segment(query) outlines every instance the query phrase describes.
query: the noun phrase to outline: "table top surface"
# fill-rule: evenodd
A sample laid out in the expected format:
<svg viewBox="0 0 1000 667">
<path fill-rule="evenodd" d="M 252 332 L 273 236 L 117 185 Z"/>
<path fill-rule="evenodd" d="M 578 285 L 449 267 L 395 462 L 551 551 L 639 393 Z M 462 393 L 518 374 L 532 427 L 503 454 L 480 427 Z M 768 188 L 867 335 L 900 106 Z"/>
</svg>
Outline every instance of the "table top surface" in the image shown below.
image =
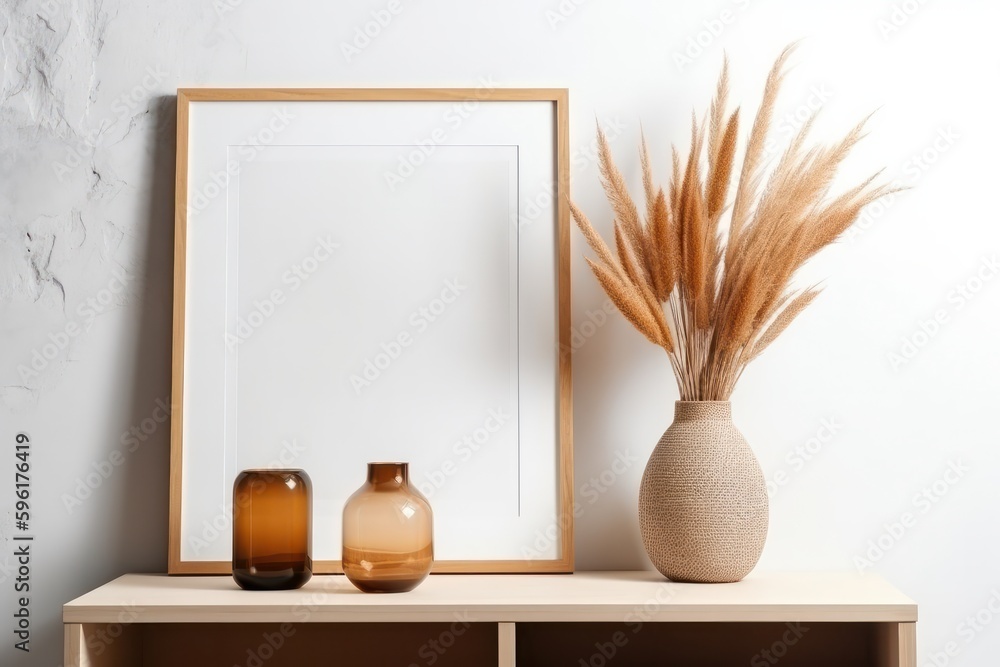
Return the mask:
<svg viewBox="0 0 1000 667">
<path fill-rule="evenodd" d="M 413 591 L 399 594 L 363 594 L 342 575 L 315 576 L 299 590 L 258 592 L 241 590 L 230 576 L 171 576 L 160 574 L 126 574 L 64 605 L 64 623 L 74 623 L 133 622 L 140 623 L 219 622 L 433 622 L 454 620 L 457 613 L 464 613 L 481 622 L 585 621 L 742 622 L 826 621 L 833 622 L 914 622 L 917 617 L 917 604 L 878 576 L 839 572 L 753 573 L 742 582 L 731 584 L 685 584 L 670 582 L 651 570 L 545 575 L 432 575 Z"/>
</svg>

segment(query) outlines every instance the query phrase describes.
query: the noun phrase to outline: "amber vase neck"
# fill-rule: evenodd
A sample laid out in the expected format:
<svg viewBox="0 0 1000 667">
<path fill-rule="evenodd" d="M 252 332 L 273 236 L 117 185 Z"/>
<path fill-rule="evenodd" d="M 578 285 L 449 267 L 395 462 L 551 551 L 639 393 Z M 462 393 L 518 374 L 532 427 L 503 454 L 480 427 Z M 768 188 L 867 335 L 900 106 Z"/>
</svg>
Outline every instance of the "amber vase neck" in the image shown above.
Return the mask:
<svg viewBox="0 0 1000 667">
<path fill-rule="evenodd" d="M 367 480 L 369 484 L 379 488 L 398 488 L 408 485 L 408 463 L 396 462 L 388 462 L 386 463 L 368 463 Z"/>
</svg>

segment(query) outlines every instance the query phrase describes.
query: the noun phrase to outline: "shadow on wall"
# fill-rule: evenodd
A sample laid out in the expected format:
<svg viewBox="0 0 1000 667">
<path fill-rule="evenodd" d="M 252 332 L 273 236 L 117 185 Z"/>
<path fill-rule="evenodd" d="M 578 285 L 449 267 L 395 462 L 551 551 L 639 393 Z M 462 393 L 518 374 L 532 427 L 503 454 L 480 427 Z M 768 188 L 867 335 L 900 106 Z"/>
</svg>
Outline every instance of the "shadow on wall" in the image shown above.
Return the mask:
<svg viewBox="0 0 1000 667">
<path fill-rule="evenodd" d="M 18 655 L 21 664 L 54 664 L 62 653 L 63 635 L 60 604 L 127 572 L 165 572 L 167 554 L 170 408 L 176 96 L 159 96 L 149 101 L 149 132 L 145 134 L 145 168 L 140 171 L 145 188 L 136 192 L 134 209 L 139 217 L 128 226 L 143 243 L 137 243 L 130 263 L 137 278 L 128 284 L 129 321 L 133 327 L 118 351 L 120 368 L 131 368 L 131 376 L 123 373 L 116 397 L 125 407 L 123 429 L 96 450 L 105 452 L 101 459 L 95 460 L 88 473 L 108 482 L 86 487 L 103 496 L 102 505 L 110 509 L 88 530 L 89 540 L 61 554 L 59 559 L 85 559 L 80 568 L 49 591 L 54 597 L 39 592 L 36 598 L 46 604 L 32 609 L 31 654 Z M 71 491 L 59 502 L 62 506 L 70 496 L 80 502 L 79 491 Z M 6 664 L 6 653 L 0 652 L 0 663 Z M 2 650 L 14 652 L 10 643 Z"/>
<path fill-rule="evenodd" d="M 114 505 L 119 511 L 109 538 L 115 545 L 119 574 L 129 571 L 166 571 L 168 520 L 170 422 L 164 414 L 170 406 L 172 325 L 175 148 L 176 140 L 176 96 L 157 96 L 150 101 L 149 113 L 154 128 L 148 153 L 148 200 L 144 202 L 146 238 L 143 254 L 134 258 L 145 274 L 134 295 L 138 316 L 138 328 L 132 363 L 133 375 L 129 384 L 122 388 L 130 400 L 129 416 L 138 444 L 124 466 L 124 484 L 117 489 L 121 496 Z"/>
</svg>

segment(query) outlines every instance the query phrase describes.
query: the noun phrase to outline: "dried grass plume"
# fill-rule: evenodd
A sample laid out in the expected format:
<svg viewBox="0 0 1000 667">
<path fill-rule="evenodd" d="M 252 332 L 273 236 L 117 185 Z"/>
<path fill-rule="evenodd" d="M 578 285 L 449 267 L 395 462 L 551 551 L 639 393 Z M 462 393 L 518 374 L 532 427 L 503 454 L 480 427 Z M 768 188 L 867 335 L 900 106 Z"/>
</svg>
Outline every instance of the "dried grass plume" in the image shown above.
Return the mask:
<svg viewBox="0 0 1000 667">
<path fill-rule="evenodd" d="M 805 261 L 834 241 L 856 220 L 863 207 L 891 191 L 889 185 L 874 185 L 878 173 L 838 195 L 830 194 L 835 173 L 864 132 L 864 120 L 833 145 L 806 146 L 812 119 L 807 121 L 771 169 L 767 169 L 766 145 L 777 98 L 786 72 L 786 63 L 795 46 L 790 46 L 778 57 L 767 78 L 762 101 L 751 126 L 741 164 L 736 163 L 741 110 L 728 111 L 728 63 L 724 63 L 714 98 L 703 122 L 692 116 L 690 150 L 686 156 L 672 149 L 673 173 L 666 190 L 654 182 L 649 150 L 644 137 L 639 151 L 645 205 L 637 206 L 612 156 L 607 139 L 598 126 L 599 163 L 602 185 L 615 216 L 613 249 L 604 241 L 581 210 L 571 203 L 571 213 L 597 258 L 587 260 L 604 290 L 628 321 L 649 340 L 667 351 L 683 400 L 727 400 L 746 365 L 762 353 L 817 296 L 819 289 L 793 290 L 792 277 Z M 728 216 L 728 234 L 720 231 Z"/>
</svg>

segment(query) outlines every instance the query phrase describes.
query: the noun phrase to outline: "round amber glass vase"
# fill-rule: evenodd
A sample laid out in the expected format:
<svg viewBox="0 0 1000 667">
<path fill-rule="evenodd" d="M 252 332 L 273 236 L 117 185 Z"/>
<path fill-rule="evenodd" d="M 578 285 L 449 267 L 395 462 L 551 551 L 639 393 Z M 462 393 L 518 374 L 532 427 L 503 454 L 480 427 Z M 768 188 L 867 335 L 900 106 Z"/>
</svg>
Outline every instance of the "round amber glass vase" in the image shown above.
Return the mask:
<svg viewBox="0 0 1000 667">
<path fill-rule="evenodd" d="M 312 497 L 310 477 L 301 469 L 261 469 L 242 471 L 235 480 L 233 499 L 233 577 L 241 588 L 249 590 L 272 590 L 300 588 L 312 577 L 311 542 Z"/>
<path fill-rule="evenodd" d="M 429 573 L 433 560 L 432 511 L 427 499 L 409 484 L 407 463 L 368 463 L 367 482 L 349 498 L 343 511 L 343 543 L 342 562 L 345 575 L 356 587 L 365 592 L 404 592 L 414 589 Z"/>
</svg>

